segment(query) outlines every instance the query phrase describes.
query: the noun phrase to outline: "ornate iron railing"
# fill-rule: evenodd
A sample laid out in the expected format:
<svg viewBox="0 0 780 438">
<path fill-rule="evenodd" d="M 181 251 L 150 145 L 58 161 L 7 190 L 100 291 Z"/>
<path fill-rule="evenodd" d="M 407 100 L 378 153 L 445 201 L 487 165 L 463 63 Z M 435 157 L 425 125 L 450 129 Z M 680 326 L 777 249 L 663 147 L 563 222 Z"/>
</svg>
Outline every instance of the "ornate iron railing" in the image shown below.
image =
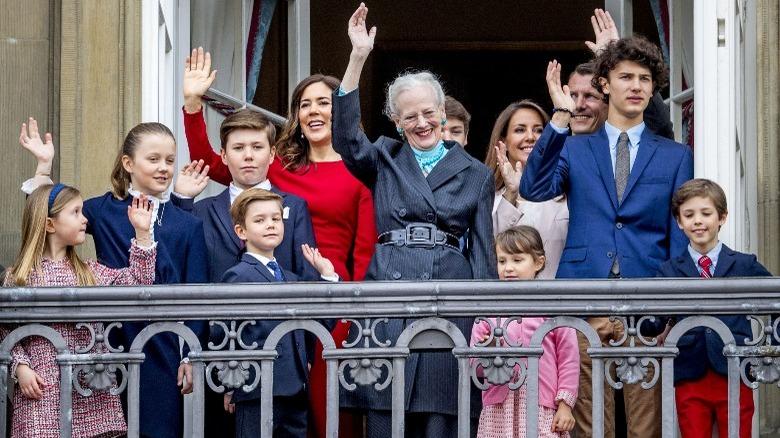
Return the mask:
<svg viewBox="0 0 780 438">
<path fill-rule="evenodd" d="M 21 339 L 33 335 L 46 337 L 57 348 L 61 382 L 73 382 L 74 390 L 82 394 L 111 387 L 118 373 L 123 384 L 113 391 L 128 391 L 128 436 L 138 436 L 139 377 L 144 344 L 157 333 L 174 332 L 188 344 L 195 372 L 192 410 L 186 413 L 192 420 L 192 437 L 202 437 L 204 384 L 216 389 L 261 386 L 263 418 L 271 418 L 275 346 L 285 333 L 299 329 L 311 331 L 324 345 L 323 357 L 327 365 L 328 436 L 336 437 L 340 388 L 351 391 L 358 385 L 372 385 L 377 391 L 392 386 L 393 437 L 403 437 L 404 362 L 412 350 L 450 349 L 458 361 L 459 437 L 469 437 L 470 387 L 485 385 L 476 376 L 476 366 L 482 366 L 487 382 L 528 386 L 528 437 L 536 435 L 539 360 L 543 336 L 556 327 L 573 327 L 587 337 L 593 362 L 593 402 L 594 437 L 603 432 L 603 379 L 617 389 L 624 384 L 662 385 L 664 437 L 675 436 L 673 369 L 677 341 L 688 329 L 702 325 L 718 333 L 724 341 L 729 373 L 729 437 L 738 437 L 738 397 L 740 380 L 752 387 L 780 382 L 780 339 L 776 314 L 780 314 L 780 278 L 755 279 L 594 280 L 501 282 L 494 281 L 359 283 L 236 284 L 74 288 L 3 288 L 0 292 L 0 323 L 15 329 L 0 343 L 0 394 L 6 394 L 12 347 Z M 447 317 L 502 317 L 501 327 L 491 326 L 491 338 L 500 338 L 509 320 L 530 316 L 549 316 L 526 345 L 504 342 L 507 346 L 496 347 L 491 339 L 470 348 L 469 341 Z M 105 343 L 110 353 L 89 355 L 92 344 L 71 352 L 60 334 L 44 324 L 69 321 L 88 331 L 92 343 Z M 582 316 L 612 316 L 624 323 L 627 338 L 603 347 L 595 331 Z M 661 315 L 676 316 L 694 315 L 681 320 L 670 331 L 662 347 L 635 330 L 645 320 Z M 126 351 L 107 344 L 107 333 L 126 321 L 151 321 Z M 759 329 L 753 339 L 738 347 L 732 334 L 715 315 L 736 315 L 748 316 Z M 240 335 L 250 321 L 263 319 L 286 320 L 274 329 L 263 346 L 245 344 Z M 206 320 L 220 325 L 227 334 L 222 343 L 203 345 L 182 320 Z M 355 334 L 338 350 L 328 331 L 316 319 L 344 318 L 353 322 Z M 395 343 L 376 337 L 376 327 L 391 318 L 413 319 Z M 7 397 L 0 397 L 0 437 L 6 436 Z M 60 412 L 70 412 L 72 392 L 60 391 Z M 70 415 L 60 415 L 61 436 L 71 436 Z M 249 367 L 259 370 L 259 381 L 246 382 Z M 271 437 L 272 423 L 266 420 L 261 431 L 263 437 Z M 510 382 L 515 365 L 521 369 L 520 378 Z M 607 371 L 617 364 L 617 381 Z M 87 380 L 89 388 L 80 387 L 79 374 Z M 380 382 L 380 369 L 387 369 L 387 378 Z M 89 323 L 102 320 L 104 331 Z M 218 381 L 211 379 L 211 369 L 217 369 Z M 656 372 L 646 376 L 650 362 Z"/>
</svg>

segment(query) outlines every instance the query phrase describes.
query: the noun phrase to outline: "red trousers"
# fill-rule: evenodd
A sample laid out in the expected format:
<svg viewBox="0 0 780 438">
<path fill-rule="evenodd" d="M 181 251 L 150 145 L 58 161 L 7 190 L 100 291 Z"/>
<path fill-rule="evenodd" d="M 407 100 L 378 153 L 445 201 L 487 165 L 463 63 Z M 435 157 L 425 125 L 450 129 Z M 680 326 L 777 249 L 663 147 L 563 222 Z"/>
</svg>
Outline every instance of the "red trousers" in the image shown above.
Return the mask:
<svg viewBox="0 0 780 438">
<path fill-rule="evenodd" d="M 719 437 L 728 437 L 728 391 L 727 378 L 709 368 L 703 377 L 697 380 L 680 382 L 676 385 L 675 390 L 676 405 L 679 425 L 683 438 L 712 438 L 712 431 L 713 419 L 717 420 Z M 740 433 L 740 438 L 751 438 L 752 418 L 754 410 L 753 391 L 745 385 L 740 382 L 740 401 L 739 405 Z"/>
</svg>

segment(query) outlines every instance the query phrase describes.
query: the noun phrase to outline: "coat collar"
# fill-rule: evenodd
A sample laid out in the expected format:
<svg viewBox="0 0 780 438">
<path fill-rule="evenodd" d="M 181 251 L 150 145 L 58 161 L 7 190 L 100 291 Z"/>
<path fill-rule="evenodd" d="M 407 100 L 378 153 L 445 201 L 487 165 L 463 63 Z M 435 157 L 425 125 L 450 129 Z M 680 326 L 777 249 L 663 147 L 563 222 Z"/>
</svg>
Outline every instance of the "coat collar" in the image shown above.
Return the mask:
<svg viewBox="0 0 780 438">
<path fill-rule="evenodd" d="M 277 281 L 273 274 L 269 271 L 267 267 L 256 258 L 254 256 L 244 253 L 241 260 L 246 263 L 250 265 L 259 273 L 269 282 L 275 282 Z"/>
<path fill-rule="evenodd" d="M 431 208 L 435 208 L 436 206 L 431 187 L 422 172 L 417 162 L 411 147 L 408 143 L 404 143 L 398 152 L 397 159 L 398 166 L 406 177 L 406 182 L 421 194 Z M 434 169 L 438 168 L 447 157 L 446 154 Z"/>
<path fill-rule="evenodd" d="M 736 261 L 736 252 L 724 244 L 723 243 L 713 277 L 716 278 L 724 278 Z M 698 269 L 686 247 L 683 254 L 679 255 L 675 260 L 678 269 L 684 273 L 687 277 L 699 277 L 700 275 Z"/>
<path fill-rule="evenodd" d="M 431 171 L 427 178 L 427 182 L 432 192 L 462 171 L 470 166 L 471 162 L 470 156 L 466 153 L 464 149 L 453 142 L 445 141 L 445 147 L 448 147 L 448 152 Z"/>
<path fill-rule="evenodd" d="M 234 224 L 230 215 L 230 196 L 229 189 L 226 189 L 216 197 L 215 202 L 211 203 L 212 212 L 218 219 L 223 228 L 225 233 L 230 236 L 235 245 L 240 248 L 241 244 L 240 240 L 236 234 Z"/>
</svg>

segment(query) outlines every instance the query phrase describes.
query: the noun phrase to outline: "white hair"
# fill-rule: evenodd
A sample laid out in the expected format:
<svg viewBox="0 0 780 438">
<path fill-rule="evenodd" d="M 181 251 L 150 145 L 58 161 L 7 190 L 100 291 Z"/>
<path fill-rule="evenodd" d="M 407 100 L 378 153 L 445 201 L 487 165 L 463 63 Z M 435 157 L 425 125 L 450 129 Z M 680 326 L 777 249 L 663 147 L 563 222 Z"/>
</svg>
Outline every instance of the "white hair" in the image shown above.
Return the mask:
<svg viewBox="0 0 780 438">
<path fill-rule="evenodd" d="M 396 106 L 396 99 L 401 92 L 423 85 L 428 85 L 433 89 L 437 102 L 437 106 L 444 106 L 445 100 L 445 94 L 440 82 L 436 76 L 428 71 L 422 71 L 420 72 L 408 72 L 400 74 L 396 79 L 387 86 L 386 93 L 386 101 L 384 111 L 385 115 L 392 119 L 392 115 L 398 115 L 398 109 Z"/>
</svg>

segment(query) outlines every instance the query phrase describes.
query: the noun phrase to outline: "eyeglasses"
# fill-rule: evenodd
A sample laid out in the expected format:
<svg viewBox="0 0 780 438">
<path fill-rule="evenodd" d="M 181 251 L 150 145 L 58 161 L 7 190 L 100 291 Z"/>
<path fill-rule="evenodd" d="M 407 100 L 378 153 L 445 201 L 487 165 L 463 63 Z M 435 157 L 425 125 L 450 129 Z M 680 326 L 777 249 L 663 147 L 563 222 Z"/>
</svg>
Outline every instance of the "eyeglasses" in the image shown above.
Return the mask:
<svg viewBox="0 0 780 438">
<path fill-rule="evenodd" d="M 432 123 L 441 117 L 438 110 L 433 108 L 420 112 L 409 114 L 405 114 L 401 119 L 401 123 L 407 128 L 413 127 L 418 124 L 420 117 L 422 117 L 426 122 Z"/>
</svg>

